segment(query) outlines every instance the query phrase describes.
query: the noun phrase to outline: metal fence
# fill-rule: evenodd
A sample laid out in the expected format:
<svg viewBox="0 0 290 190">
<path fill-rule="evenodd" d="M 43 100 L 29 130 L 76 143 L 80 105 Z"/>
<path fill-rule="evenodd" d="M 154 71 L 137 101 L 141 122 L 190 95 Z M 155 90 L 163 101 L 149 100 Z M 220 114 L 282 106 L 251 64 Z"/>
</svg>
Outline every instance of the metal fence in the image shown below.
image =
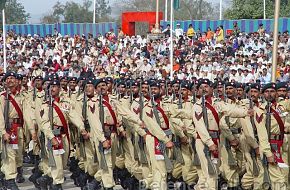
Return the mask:
<svg viewBox="0 0 290 190">
<path fill-rule="evenodd" d="M 15 31 L 18 34 L 30 34 L 32 35 L 37 34 L 41 36 L 44 36 L 48 34 L 53 34 L 56 27 L 57 31 L 63 35 L 68 35 L 73 36 L 76 34 L 80 35 L 85 34 L 86 36 L 89 32 L 95 36 L 99 34 L 100 34 L 104 35 L 107 31 L 108 33 L 112 28 L 116 34 L 117 30 L 117 24 L 114 22 L 109 22 L 107 23 L 98 23 L 94 24 L 90 23 L 68 23 L 46 24 L 24 24 L 10 25 L 6 25 L 6 31 L 11 30 Z"/>
<path fill-rule="evenodd" d="M 194 29 L 196 30 L 200 29 L 200 31 L 205 32 L 206 32 L 208 27 L 215 31 L 218 26 L 223 25 L 224 29 L 224 31 L 231 29 L 233 29 L 233 25 L 236 21 L 238 25 L 238 26 L 242 32 L 250 33 L 251 32 L 255 32 L 259 29 L 259 24 L 263 24 L 263 25 L 266 30 L 266 32 L 270 32 L 273 31 L 274 24 L 274 20 L 272 19 L 248 19 L 250 20 L 245 19 L 243 20 L 213 20 L 215 21 L 209 20 L 196 20 L 190 21 L 192 20 L 182 21 L 174 21 L 174 28 L 178 22 L 184 30 L 185 31 L 187 31 L 189 24 L 192 24 Z M 290 19 L 288 18 L 280 18 L 279 21 L 279 32 L 283 32 L 290 29 Z M 165 26 L 171 22 L 168 22 L 162 21 L 160 25 Z"/>
</svg>

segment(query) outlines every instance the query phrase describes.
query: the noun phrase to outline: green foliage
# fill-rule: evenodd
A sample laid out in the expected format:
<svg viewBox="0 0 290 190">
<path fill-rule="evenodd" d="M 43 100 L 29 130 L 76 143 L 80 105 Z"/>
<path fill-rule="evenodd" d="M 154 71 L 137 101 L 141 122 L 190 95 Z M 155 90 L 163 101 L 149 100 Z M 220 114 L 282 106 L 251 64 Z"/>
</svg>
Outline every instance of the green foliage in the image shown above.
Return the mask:
<svg viewBox="0 0 290 190">
<path fill-rule="evenodd" d="M 58 2 L 54 5 L 53 10 L 52 12 L 48 14 L 43 16 L 41 20 L 43 24 L 44 23 L 52 23 L 61 22 L 70 23 L 68 22 L 77 23 L 89 23 L 93 22 L 93 2 L 90 0 L 83 0 L 83 4 L 79 4 L 72 1 L 67 2 L 64 4 Z M 106 0 L 96 0 L 96 22 L 108 21 L 110 19 L 109 16 L 111 12 L 111 9 Z"/>
<path fill-rule="evenodd" d="M 232 0 L 232 5 L 225 13 L 225 18 L 230 19 L 262 19 L 264 14 L 263 9 L 263 0 Z M 280 11 L 280 16 L 283 17 L 289 17 L 290 15 L 290 2 L 287 1 L 289 0 L 281 0 Z M 274 0 L 266 0 L 266 18 L 273 18 L 274 16 Z"/>
<path fill-rule="evenodd" d="M 2 0 L 1 0 L 0 7 L 6 7 L 5 8 L 6 25 L 7 24 L 22 24 L 27 23 L 30 17 L 30 14 L 26 12 L 23 5 L 16 0 L 4 0 L 2 3 Z M 1 16 L 2 14 L 2 10 L 3 8 L 1 10 Z"/>
</svg>

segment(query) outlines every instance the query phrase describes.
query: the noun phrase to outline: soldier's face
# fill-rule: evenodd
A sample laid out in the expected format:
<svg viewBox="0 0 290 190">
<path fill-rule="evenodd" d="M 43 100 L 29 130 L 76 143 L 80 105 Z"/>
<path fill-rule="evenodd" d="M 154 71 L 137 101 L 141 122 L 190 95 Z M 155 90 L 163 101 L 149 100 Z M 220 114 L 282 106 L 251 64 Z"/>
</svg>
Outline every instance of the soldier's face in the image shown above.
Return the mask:
<svg viewBox="0 0 290 190">
<path fill-rule="evenodd" d="M 94 91 L 95 89 L 93 84 L 87 84 L 85 87 L 85 89 L 87 96 L 93 96 L 94 95 Z"/>
<path fill-rule="evenodd" d="M 178 93 L 179 88 L 179 84 L 174 84 L 173 87 L 173 91 L 174 93 Z"/>
<path fill-rule="evenodd" d="M 244 90 L 241 88 L 237 88 L 236 95 L 238 98 L 242 98 L 244 95 Z"/>
<path fill-rule="evenodd" d="M 158 87 L 153 86 L 152 88 L 151 86 L 151 92 L 154 97 L 157 98 L 160 96 L 160 88 Z"/>
<path fill-rule="evenodd" d="M 141 89 L 144 96 L 148 96 L 148 88 L 149 86 L 145 84 L 143 84 L 142 87 L 142 89 Z"/>
<path fill-rule="evenodd" d="M 189 94 L 189 90 L 185 88 L 183 88 L 181 89 L 182 95 L 184 98 L 187 98 Z"/>
<path fill-rule="evenodd" d="M 258 101 L 260 94 L 260 92 L 256 89 L 251 89 L 249 94 L 253 101 L 256 102 Z"/>
<path fill-rule="evenodd" d="M 126 89 L 124 85 L 120 85 L 118 88 L 118 92 L 123 95 L 124 94 L 126 93 Z M 128 89 L 128 94 L 130 94 L 130 89 Z"/>
<path fill-rule="evenodd" d="M 134 95 L 137 95 L 139 92 L 139 87 L 137 86 L 132 86 L 132 90 Z"/>
<path fill-rule="evenodd" d="M 277 96 L 280 97 L 285 98 L 287 95 L 287 89 L 285 88 L 279 88 L 277 91 Z"/>
<path fill-rule="evenodd" d="M 48 85 L 49 85 L 50 81 L 46 81 L 43 85 L 43 89 L 47 89 Z"/>
<path fill-rule="evenodd" d="M 111 82 L 108 82 L 107 87 L 108 85 L 108 89 L 112 89 L 113 85 Z"/>
<path fill-rule="evenodd" d="M 223 85 L 219 85 L 217 88 L 217 91 L 219 95 L 222 95 L 224 90 L 224 89 Z"/>
<path fill-rule="evenodd" d="M 77 85 L 76 81 L 70 81 L 69 83 L 69 87 L 71 90 L 75 90 L 75 89 Z"/>
<path fill-rule="evenodd" d="M 27 77 L 23 77 L 22 84 L 22 85 L 26 85 L 28 81 Z"/>
<path fill-rule="evenodd" d="M 39 88 L 37 89 L 41 88 L 42 82 L 42 80 L 40 79 L 36 79 L 34 82 L 36 88 Z"/>
<path fill-rule="evenodd" d="M 18 85 L 18 81 L 14 76 L 10 76 L 8 77 L 7 77 L 5 81 L 6 85 L 6 87 L 11 88 L 12 87 L 16 87 Z"/>
<path fill-rule="evenodd" d="M 267 101 L 272 101 L 276 99 L 276 94 L 277 94 L 275 89 L 269 88 L 271 89 L 266 89 L 264 92 L 264 96 Z"/>
<path fill-rule="evenodd" d="M 107 95 L 107 93 L 108 87 L 106 83 L 102 82 L 98 84 L 96 89 L 97 91 L 97 93 L 101 93 L 103 95 Z"/>
<path fill-rule="evenodd" d="M 236 94 L 236 89 L 231 86 L 227 86 L 229 87 L 226 87 L 225 91 L 226 91 L 227 96 L 230 98 L 235 96 Z"/>
<path fill-rule="evenodd" d="M 60 84 L 62 88 L 66 87 L 68 83 L 68 81 L 63 79 L 63 80 L 60 81 Z"/>
<path fill-rule="evenodd" d="M 54 97 L 58 97 L 59 95 L 60 90 L 60 86 L 56 85 L 51 85 L 50 87 L 51 91 L 51 95 Z"/>
<path fill-rule="evenodd" d="M 198 94 L 201 95 L 204 93 L 206 97 L 212 96 L 212 88 L 207 84 L 201 84 L 198 90 Z"/>
</svg>

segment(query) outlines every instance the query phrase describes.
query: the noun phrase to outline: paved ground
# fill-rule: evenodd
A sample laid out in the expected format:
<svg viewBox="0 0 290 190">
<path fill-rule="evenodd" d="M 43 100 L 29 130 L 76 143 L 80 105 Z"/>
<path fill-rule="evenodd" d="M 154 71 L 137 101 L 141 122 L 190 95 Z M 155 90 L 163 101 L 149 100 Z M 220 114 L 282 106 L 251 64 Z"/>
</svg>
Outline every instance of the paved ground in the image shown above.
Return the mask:
<svg viewBox="0 0 290 190">
<path fill-rule="evenodd" d="M 24 175 L 26 182 L 22 184 L 18 184 L 20 190 L 35 190 L 34 186 L 33 185 L 28 179 L 31 174 L 32 167 L 24 167 Z M 65 183 L 63 185 L 63 189 L 68 190 L 79 190 L 80 188 L 75 186 L 69 176 L 72 174 L 68 171 L 65 171 L 65 175 L 66 179 Z M 119 186 L 118 186 L 113 189 L 117 190 L 122 190 L 123 188 Z"/>
</svg>

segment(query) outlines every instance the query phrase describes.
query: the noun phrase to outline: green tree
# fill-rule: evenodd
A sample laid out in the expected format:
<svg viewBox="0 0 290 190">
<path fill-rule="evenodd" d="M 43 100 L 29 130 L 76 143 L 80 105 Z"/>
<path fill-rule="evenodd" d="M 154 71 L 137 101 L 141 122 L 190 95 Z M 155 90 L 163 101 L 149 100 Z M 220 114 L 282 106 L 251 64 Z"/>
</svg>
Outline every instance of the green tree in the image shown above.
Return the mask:
<svg viewBox="0 0 290 190">
<path fill-rule="evenodd" d="M 230 19 L 262 19 L 264 14 L 263 9 L 263 1 L 261 0 L 232 0 L 232 6 L 228 9 L 226 10 L 225 14 L 225 18 Z M 281 0 L 280 11 L 280 16 L 283 17 L 289 17 L 290 15 L 290 2 L 287 1 L 289 0 Z M 266 17 L 269 18 L 273 18 L 274 16 L 274 1 L 272 0 L 266 0 Z"/>
<path fill-rule="evenodd" d="M 52 12 L 47 14 L 42 17 L 41 22 L 44 23 L 52 23 L 61 22 L 70 23 L 68 22 L 77 23 L 83 23 L 87 22 L 89 23 L 93 22 L 93 9 L 92 11 L 93 4 L 91 0 L 84 0 L 82 5 L 71 1 L 64 4 L 57 2 L 54 6 Z M 97 0 L 96 7 L 96 22 L 109 21 L 110 19 L 111 8 L 108 6 L 108 2 L 104 0 Z"/>
<path fill-rule="evenodd" d="M 6 24 L 22 24 L 27 23 L 30 17 L 30 14 L 26 12 L 23 5 L 16 0 L 1 0 L 0 7 L 3 9 L 2 7 L 4 7 L 5 11 Z M 1 20 L 2 18 L 2 12 L 1 14 Z"/>
</svg>

